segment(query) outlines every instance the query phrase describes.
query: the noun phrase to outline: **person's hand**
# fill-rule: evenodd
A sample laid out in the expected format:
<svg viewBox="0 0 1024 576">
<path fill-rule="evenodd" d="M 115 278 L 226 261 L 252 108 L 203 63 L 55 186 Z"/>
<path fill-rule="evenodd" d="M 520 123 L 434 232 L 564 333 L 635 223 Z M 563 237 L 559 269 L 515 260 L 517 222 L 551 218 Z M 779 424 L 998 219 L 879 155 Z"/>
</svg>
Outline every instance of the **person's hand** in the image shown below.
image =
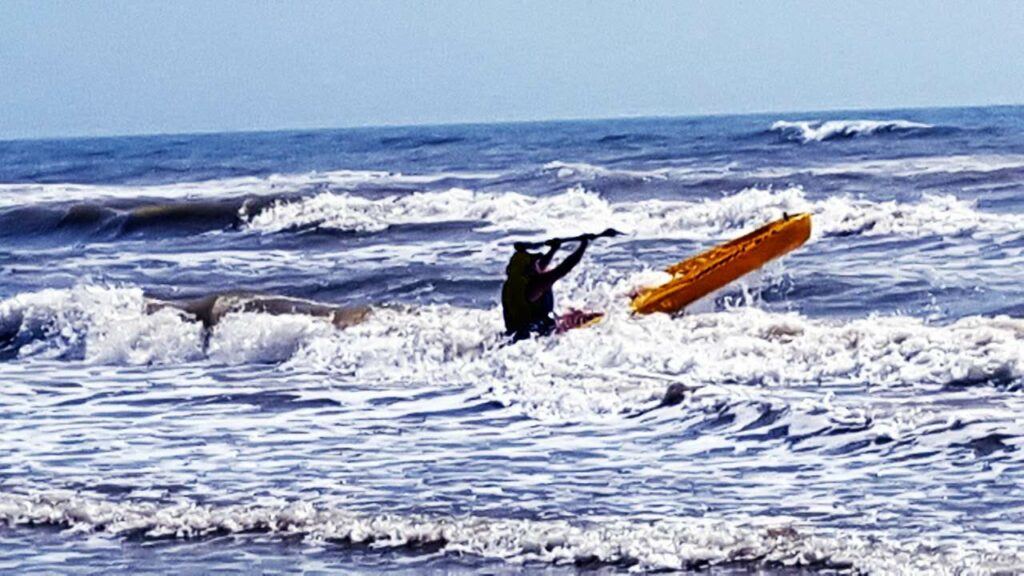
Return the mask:
<svg viewBox="0 0 1024 576">
<path fill-rule="evenodd" d="M 581 240 L 587 242 L 588 242 L 592 241 L 598 237 L 598 235 L 591 233 L 587 233 L 582 236 Z"/>
<path fill-rule="evenodd" d="M 545 241 L 545 245 L 556 249 L 560 248 L 562 243 L 561 239 L 556 238 Z"/>
</svg>

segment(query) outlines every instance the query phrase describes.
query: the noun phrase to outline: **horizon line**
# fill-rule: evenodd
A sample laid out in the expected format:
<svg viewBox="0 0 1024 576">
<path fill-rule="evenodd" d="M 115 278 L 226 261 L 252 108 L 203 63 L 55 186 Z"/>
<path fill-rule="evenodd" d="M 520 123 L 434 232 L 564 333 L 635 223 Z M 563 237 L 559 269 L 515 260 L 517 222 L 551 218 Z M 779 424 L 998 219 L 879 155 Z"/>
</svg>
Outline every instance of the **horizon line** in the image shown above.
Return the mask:
<svg viewBox="0 0 1024 576">
<path fill-rule="evenodd" d="M 249 128 L 244 129 L 153 132 L 142 132 L 94 134 L 50 135 L 6 138 L 0 136 L 0 143 L 33 142 L 172 137 L 194 137 L 222 135 L 267 134 L 279 133 L 413 128 L 487 126 L 599 122 L 622 120 L 642 120 L 739 117 L 762 116 L 772 114 L 788 115 L 797 114 L 822 114 L 874 112 L 894 112 L 909 111 L 1002 108 L 1024 107 L 1024 103 L 999 103 L 995 104 L 905 106 L 889 108 L 825 108 L 813 110 L 770 110 L 751 112 L 716 112 L 693 114 L 647 114 L 595 117 L 570 117 L 484 121 L 416 122 L 388 124 L 361 124 L 313 127 Z"/>
</svg>

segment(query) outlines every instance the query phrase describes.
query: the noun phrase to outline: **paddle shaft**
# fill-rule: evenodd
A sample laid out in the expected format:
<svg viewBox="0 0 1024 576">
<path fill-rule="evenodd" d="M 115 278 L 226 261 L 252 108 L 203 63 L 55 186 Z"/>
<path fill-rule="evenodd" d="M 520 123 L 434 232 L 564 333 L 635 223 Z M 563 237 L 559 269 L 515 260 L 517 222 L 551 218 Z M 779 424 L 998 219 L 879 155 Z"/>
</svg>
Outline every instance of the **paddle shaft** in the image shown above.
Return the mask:
<svg viewBox="0 0 1024 576">
<path fill-rule="evenodd" d="M 551 242 L 557 241 L 561 243 L 575 242 L 587 239 L 594 239 L 604 237 L 611 237 L 623 234 L 617 230 L 610 228 L 598 234 L 582 234 L 577 236 L 562 238 L 553 238 L 545 241 L 537 242 L 519 242 L 515 243 L 517 248 L 526 249 L 534 249 L 549 246 Z"/>
</svg>

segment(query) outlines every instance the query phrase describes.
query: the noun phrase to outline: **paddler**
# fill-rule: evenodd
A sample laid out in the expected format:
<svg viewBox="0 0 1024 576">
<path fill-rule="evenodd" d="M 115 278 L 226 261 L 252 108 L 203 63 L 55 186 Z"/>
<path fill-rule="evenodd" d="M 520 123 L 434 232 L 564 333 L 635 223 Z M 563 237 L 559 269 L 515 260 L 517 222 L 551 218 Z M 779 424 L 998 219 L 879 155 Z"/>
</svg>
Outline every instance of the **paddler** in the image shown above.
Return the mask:
<svg viewBox="0 0 1024 576">
<path fill-rule="evenodd" d="M 518 242 L 514 244 L 515 251 L 506 268 L 507 277 L 502 290 L 502 302 L 506 333 L 516 341 L 535 335 L 547 336 L 553 332 L 583 326 L 603 314 L 574 310 L 560 317 L 554 316 L 554 298 L 552 290 L 553 285 L 571 271 L 581 260 L 590 242 L 598 237 L 611 237 L 621 235 L 620 231 L 610 228 L 598 234 L 585 234 L 570 238 L 555 238 L 539 243 Z M 548 268 L 555 253 L 566 242 L 579 242 L 579 246 L 555 268 Z M 531 248 L 549 247 L 547 253 L 530 253 Z"/>
<path fill-rule="evenodd" d="M 544 253 L 529 253 L 530 244 L 518 242 L 514 244 L 515 251 L 506 268 L 507 276 L 502 289 L 502 302 L 506 333 L 516 341 L 527 338 L 534 334 L 544 336 L 551 334 L 557 326 L 554 310 L 553 285 L 571 271 L 581 260 L 590 242 L 596 235 L 589 234 L 579 237 L 579 246 L 555 268 L 548 268 L 555 254 L 561 246 L 563 240 L 555 238 L 542 243 L 550 248 Z"/>
</svg>

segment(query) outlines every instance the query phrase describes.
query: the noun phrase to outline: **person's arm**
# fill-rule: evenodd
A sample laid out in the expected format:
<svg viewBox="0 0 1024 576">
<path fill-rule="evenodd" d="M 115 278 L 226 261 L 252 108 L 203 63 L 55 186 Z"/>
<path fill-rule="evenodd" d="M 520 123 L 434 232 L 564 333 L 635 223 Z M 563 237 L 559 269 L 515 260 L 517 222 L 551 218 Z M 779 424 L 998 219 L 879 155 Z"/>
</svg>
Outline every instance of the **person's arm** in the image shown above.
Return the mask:
<svg viewBox="0 0 1024 576">
<path fill-rule="evenodd" d="M 537 270 L 538 273 L 542 272 L 547 269 L 553 257 L 561 245 L 561 240 L 557 239 L 553 239 L 547 242 L 550 247 L 549 251 L 538 258 L 536 262 Z"/>
<path fill-rule="evenodd" d="M 566 275 L 570 271 L 580 262 L 589 243 L 589 238 L 585 238 L 580 241 L 579 246 L 555 268 L 539 273 L 531 279 L 528 296 L 531 301 L 535 301 L 542 297 L 544 293 L 551 289 L 554 283 Z"/>
</svg>

